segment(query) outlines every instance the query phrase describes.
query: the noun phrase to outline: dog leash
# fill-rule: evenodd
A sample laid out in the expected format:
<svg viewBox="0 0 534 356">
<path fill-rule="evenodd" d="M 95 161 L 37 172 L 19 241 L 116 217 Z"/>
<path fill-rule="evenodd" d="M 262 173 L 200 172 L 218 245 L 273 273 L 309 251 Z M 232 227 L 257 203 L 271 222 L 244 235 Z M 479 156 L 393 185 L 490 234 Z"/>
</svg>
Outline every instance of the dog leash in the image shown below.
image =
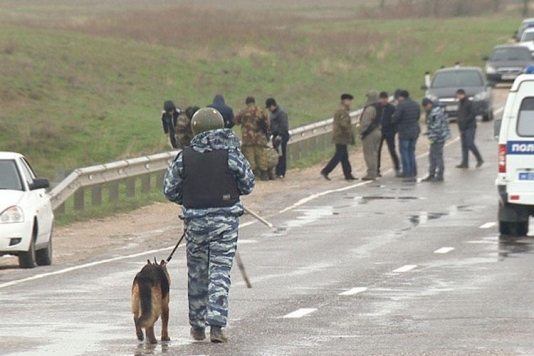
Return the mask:
<svg viewBox="0 0 534 356">
<path fill-rule="evenodd" d="M 176 245 L 166 260 L 165 264 L 169 263 L 171 260 L 175 252 L 182 241 L 184 239 L 185 235 L 185 228 L 184 226 L 184 231 Z"/>
</svg>

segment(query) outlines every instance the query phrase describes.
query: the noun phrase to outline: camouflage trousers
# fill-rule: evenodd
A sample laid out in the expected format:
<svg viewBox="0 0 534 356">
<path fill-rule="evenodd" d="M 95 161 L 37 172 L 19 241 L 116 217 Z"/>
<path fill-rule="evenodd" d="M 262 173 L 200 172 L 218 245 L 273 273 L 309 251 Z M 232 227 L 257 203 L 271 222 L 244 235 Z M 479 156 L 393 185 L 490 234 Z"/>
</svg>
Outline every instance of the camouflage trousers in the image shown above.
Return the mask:
<svg viewBox="0 0 534 356">
<path fill-rule="evenodd" d="M 253 146 L 242 146 L 242 152 L 249 163 L 253 171 L 259 170 L 262 171 L 268 171 L 267 157 L 265 153 L 264 146 L 260 145 L 255 145 Z"/>
<path fill-rule="evenodd" d="M 234 216 L 208 215 L 204 217 L 187 219 L 185 223 L 186 228 L 188 279 L 189 320 L 191 326 L 203 328 L 208 325 L 224 327 L 227 323 L 228 313 L 228 294 L 231 283 L 230 274 L 237 246 L 239 217 Z"/>
</svg>

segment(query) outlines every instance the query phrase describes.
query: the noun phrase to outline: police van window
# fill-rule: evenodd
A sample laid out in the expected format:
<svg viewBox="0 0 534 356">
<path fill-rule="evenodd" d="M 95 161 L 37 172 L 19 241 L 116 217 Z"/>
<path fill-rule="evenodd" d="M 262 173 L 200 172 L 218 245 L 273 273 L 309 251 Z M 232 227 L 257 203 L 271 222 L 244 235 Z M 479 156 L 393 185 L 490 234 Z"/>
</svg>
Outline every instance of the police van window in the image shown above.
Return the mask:
<svg viewBox="0 0 534 356">
<path fill-rule="evenodd" d="M 522 101 L 518 117 L 517 132 L 519 136 L 525 136 L 534 137 L 534 97 L 527 97 Z"/>
</svg>

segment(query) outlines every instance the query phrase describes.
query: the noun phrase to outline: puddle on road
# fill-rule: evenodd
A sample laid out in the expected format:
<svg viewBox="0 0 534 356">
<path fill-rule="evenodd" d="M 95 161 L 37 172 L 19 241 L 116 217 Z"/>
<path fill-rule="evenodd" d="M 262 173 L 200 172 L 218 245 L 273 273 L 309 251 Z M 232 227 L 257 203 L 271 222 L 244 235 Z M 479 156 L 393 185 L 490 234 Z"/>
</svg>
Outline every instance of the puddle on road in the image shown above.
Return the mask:
<svg viewBox="0 0 534 356">
<path fill-rule="evenodd" d="M 352 199 L 357 200 L 358 205 L 359 204 L 366 204 L 373 201 L 391 201 L 395 200 L 396 201 L 403 202 L 417 200 L 422 200 L 426 198 L 407 196 L 356 196 L 354 197 L 346 197 L 346 199 Z"/>
<path fill-rule="evenodd" d="M 435 220 L 448 215 L 448 213 L 434 213 L 422 212 L 418 215 L 412 215 L 408 217 L 409 220 L 413 227 L 424 224 L 428 223 L 430 221 Z"/>
</svg>

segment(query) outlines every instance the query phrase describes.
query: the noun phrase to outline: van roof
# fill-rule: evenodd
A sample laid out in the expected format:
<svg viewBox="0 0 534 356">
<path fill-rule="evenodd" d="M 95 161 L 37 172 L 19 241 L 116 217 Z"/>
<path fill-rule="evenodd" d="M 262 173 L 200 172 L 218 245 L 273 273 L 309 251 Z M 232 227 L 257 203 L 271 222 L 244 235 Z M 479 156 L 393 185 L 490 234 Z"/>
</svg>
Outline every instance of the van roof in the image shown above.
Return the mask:
<svg viewBox="0 0 534 356">
<path fill-rule="evenodd" d="M 520 74 L 515 80 L 510 90 L 510 92 L 517 92 L 518 89 L 521 84 L 528 81 L 534 82 L 534 75 L 532 74 Z"/>
</svg>

